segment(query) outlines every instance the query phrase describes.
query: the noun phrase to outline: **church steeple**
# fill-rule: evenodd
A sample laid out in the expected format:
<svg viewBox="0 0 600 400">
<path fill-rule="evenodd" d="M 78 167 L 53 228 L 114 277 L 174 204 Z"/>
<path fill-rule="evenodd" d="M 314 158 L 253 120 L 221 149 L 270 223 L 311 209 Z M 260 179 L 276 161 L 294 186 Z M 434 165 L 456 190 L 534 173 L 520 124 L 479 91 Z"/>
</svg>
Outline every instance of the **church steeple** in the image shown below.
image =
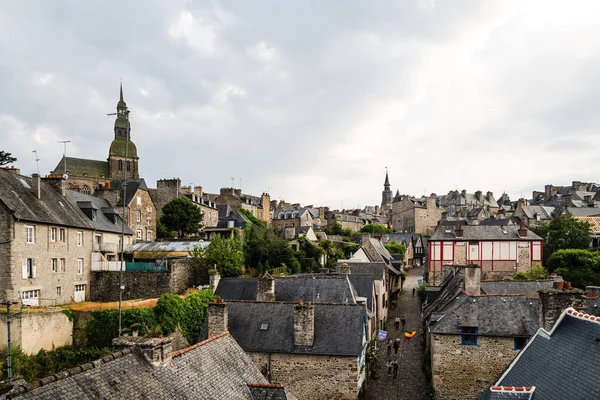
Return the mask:
<svg viewBox="0 0 600 400">
<path fill-rule="evenodd" d="M 130 139 L 130 133 L 129 112 L 126 103 L 123 98 L 123 88 L 121 82 L 120 89 L 120 98 L 117 104 L 117 116 L 114 127 L 115 133 L 115 139 L 123 139 L 121 140 Z"/>
<path fill-rule="evenodd" d="M 382 200 L 381 207 L 383 208 L 388 205 L 392 204 L 392 198 L 393 194 L 390 188 L 389 175 L 388 177 L 387 167 L 386 169 L 386 175 L 384 185 L 384 190 L 382 193 Z"/>
<path fill-rule="evenodd" d="M 388 175 L 388 171 L 386 169 L 386 175 L 384 185 L 384 187 L 388 187 L 389 189 L 390 185 L 389 179 Z"/>
<path fill-rule="evenodd" d="M 137 149 L 135 145 L 131 140 L 131 128 L 129 118 L 129 111 L 123 95 L 123 88 L 121 82 L 120 89 L 119 100 L 117 104 L 117 108 L 116 119 L 114 125 L 114 138 L 109 150 L 109 174 L 111 179 L 122 179 L 135 180 L 139 179 Z"/>
</svg>

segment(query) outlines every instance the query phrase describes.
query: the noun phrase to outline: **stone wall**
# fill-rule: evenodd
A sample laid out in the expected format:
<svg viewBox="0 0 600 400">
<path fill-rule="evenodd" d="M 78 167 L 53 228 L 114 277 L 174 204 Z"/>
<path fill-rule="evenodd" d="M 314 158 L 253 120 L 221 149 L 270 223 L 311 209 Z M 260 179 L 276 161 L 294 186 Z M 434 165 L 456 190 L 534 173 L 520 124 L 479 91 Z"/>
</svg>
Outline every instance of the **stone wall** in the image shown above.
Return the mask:
<svg viewBox="0 0 600 400">
<path fill-rule="evenodd" d="M 14 263 L 12 255 L 13 225 L 13 220 L 11 214 L 0 201 L 0 299 L 13 299 L 8 294 L 13 292 L 13 268 L 11 267 Z"/>
<path fill-rule="evenodd" d="M 473 399 L 478 394 L 494 384 L 518 353 L 514 348 L 514 339 L 506 337 L 494 337 L 478 336 L 478 346 L 461 345 L 461 335 L 449 335 L 431 334 L 431 349 L 432 382 L 436 391 L 438 400 L 454 400 Z"/>
<path fill-rule="evenodd" d="M 271 383 L 283 384 L 300 400 L 330 400 L 337 399 L 344 400 L 357 399 L 361 374 L 357 357 L 268 353 L 247 353 L 253 362 Z"/>
<path fill-rule="evenodd" d="M 73 324 L 61 310 L 55 310 L 40 312 L 28 312 L 27 310 L 19 316 L 11 315 L 11 340 L 14 345 L 19 346 L 26 354 L 36 354 L 41 349 L 52 350 L 52 348 L 72 344 L 72 338 Z M 7 313 L 0 313 L 0 343 L 6 344 L 7 340 Z"/>
<path fill-rule="evenodd" d="M 123 272 L 123 283 L 125 287 L 123 294 L 123 300 L 142 298 L 155 298 L 164 293 L 170 293 L 179 294 L 194 285 L 194 267 L 186 260 L 179 262 L 173 262 L 170 266 L 170 272 Z M 93 271 L 91 274 L 91 288 L 90 295 L 91 301 L 117 301 L 119 298 L 119 292 L 120 272 L 116 271 Z"/>
</svg>

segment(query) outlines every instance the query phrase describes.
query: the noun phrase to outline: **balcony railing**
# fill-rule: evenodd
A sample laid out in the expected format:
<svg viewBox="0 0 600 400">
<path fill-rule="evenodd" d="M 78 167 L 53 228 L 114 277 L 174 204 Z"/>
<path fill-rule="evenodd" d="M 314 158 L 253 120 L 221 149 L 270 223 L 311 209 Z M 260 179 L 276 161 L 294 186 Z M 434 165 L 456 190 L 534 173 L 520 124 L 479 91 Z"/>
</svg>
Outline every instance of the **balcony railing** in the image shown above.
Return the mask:
<svg viewBox="0 0 600 400">
<path fill-rule="evenodd" d="M 93 245 L 93 251 L 96 252 L 111 253 L 115 253 L 118 251 L 117 247 L 118 247 L 116 243 L 100 243 L 94 242 Z"/>
<path fill-rule="evenodd" d="M 120 271 L 122 266 L 123 271 L 126 271 L 126 264 L 125 262 L 115 261 L 92 261 L 91 271 Z"/>
</svg>

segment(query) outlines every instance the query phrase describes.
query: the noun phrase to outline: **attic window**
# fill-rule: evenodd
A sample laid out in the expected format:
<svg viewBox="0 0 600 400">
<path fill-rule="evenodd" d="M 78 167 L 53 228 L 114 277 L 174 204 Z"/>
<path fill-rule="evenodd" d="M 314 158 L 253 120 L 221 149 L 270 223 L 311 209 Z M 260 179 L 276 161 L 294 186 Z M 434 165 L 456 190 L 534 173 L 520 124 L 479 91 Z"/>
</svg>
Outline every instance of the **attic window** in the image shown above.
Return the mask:
<svg viewBox="0 0 600 400">
<path fill-rule="evenodd" d="M 451 233 L 451 230 L 447 229 L 443 231 L 448 234 Z"/>
<path fill-rule="evenodd" d="M 265 322 L 262 322 L 260 328 L 261 331 L 267 331 L 268 329 L 269 324 Z"/>
<path fill-rule="evenodd" d="M 474 346 L 478 345 L 477 341 L 478 335 L 478 328 L 476 327 L 462 327 L 461 332 L 461 344 L 464 345 L 474 345 Z"/>
</svg>

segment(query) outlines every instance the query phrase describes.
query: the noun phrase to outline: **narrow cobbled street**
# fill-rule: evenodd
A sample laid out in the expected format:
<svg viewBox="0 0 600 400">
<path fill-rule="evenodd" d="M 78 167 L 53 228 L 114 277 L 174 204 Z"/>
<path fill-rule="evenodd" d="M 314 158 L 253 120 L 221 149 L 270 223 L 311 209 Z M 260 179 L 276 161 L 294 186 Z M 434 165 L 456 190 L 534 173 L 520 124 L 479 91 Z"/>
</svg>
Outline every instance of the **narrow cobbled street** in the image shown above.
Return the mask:
<svg viewBox="0 0 600 400">
<path fill-rule="evenodd" d="M 393 347 L 388 357 L 387 340 L 380 342 L 379 357 L 375 372 L 375 377 L 370 378 L 365 399 L 370 400 L 424 400 L 429 399 L 429 390 L 423 369 L 424 355 L 424 337 L 422 333 L 422 325 L 420 319 L 420 305 L 416 293 L 414 297 L 412 289 L 418 287 L 418 280 L 422 279 L 422 268 L 417 267 L 408 271 L 403 290 L 398 298 L 396 308 L 390 310 L 387 326 L 388 338 L 400 339 L 400 346 L 396 355 Z M 404 316 L 406 320 L 406 332 L 417 331 L 416 335 L 409 342 L 405 342 L 401 326 L 397 331 L 394 326 L 394 318 Z M 386 363 L 387 359 L 391 361 L 397 357 L 399 367 L 397 378 L 388 377 Z"/>
</svg>

